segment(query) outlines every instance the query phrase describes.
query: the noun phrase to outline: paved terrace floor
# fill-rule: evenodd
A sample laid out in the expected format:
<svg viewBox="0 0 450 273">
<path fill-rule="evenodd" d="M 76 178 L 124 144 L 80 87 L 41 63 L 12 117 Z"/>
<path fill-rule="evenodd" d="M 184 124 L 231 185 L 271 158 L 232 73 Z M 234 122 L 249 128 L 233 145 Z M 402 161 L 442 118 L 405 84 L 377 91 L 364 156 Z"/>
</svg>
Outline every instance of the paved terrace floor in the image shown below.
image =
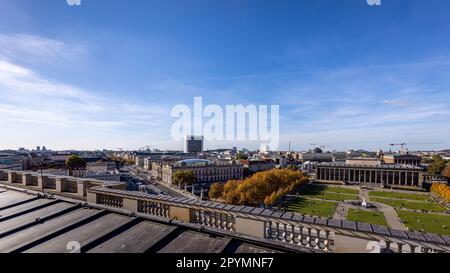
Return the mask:
<svg viewBox="0 0 450 273">
<path fill-rule="evenodd" d="M 75 201 L 42 198 L 22 192 L 0 189 L 0 253 L 64 253 L 71 252 L 94 253 L 142 253 L 146 252 L 159 253 L 264 253 L 287 252 L 299 252 L 308 251 L 299 248 L 287 247 L 283 244 L 248 238 L 207 231 L 198 227 L 178 224 L 164 220 L 154 220 L 132 217 L 118 212 L 83 206 Z"/>
</svg>

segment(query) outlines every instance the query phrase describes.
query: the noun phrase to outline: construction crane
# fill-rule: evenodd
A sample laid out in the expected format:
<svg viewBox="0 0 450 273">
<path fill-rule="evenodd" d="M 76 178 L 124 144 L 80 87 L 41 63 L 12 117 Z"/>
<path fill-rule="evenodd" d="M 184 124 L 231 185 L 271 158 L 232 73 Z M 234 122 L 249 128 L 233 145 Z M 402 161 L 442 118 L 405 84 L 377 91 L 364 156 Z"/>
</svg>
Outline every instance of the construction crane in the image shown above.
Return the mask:
<svg viewBox="0 0 450 273">
<path fill-rule="evenodd" d="M 437 145 L 442 143 L 401 143 L 399 144 L 389 144 L 391 147 L 400 146 L 400 152 L 404 154 L 406 154 L 408 151 L 407 145 Z"/>
<path fill-rule="evenodd" d="M 400 146 L 400 149 L 401 153 L 407 153 L 407 149 L 406 145 L 408 144 L 404 143 L 401 143 L 399 144 L 389 144 L 391 147 Z"/>
</svg>

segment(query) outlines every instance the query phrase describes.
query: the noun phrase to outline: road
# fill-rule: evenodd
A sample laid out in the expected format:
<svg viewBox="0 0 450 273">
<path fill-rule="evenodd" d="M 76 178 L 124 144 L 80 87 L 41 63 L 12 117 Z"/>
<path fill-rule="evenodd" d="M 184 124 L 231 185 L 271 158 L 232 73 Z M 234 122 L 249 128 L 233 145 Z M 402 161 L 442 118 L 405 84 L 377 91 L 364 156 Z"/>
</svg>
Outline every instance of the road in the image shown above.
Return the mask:
<svg viewBox="0 0 450 273">
<path fill-rule="evenodd" d="M 177 197 L 184 197 L 184 196 L 166 186 L 163 185 L 157 181 L 153 180 L 148 177 L 148 175 L 141 173 L 139 173 L 135 170 L 130 170 L 129 173 L 136 178 L 143 182 L 146 186 L 150 188 L 150 190 L 157 194 L 168 194 Z"/>
</svg>

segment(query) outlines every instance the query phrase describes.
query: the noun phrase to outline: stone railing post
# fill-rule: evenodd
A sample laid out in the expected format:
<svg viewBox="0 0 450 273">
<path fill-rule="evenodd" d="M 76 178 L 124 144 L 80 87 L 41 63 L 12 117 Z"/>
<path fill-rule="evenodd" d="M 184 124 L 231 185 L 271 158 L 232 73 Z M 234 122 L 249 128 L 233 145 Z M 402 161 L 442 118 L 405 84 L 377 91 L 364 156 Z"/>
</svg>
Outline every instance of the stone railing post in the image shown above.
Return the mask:
<svg viewBox="0 0 450 273">
<path fill-rule="evenodd" d="M 138 212 L 138 205 L 139 201 L 134 199 L 126 198 L 124 198 L 123 201 L 123 208 L 126 210 L 133 212 Z"/>
<path fill-rule="evenodd" d="M 48 177 L 47 176 L 39 175 L 38 178 L 38 188 L 43 189 L 45 189 L 47 186 L 47 181 Z"/>
<path fill-rule="evenodd" d="M 31 178 L 32 180 L 31 174 L 22 174 L 22 185 L 26 187 L 27 186 L 31 184 Z"/>
<path fill-rule="evenodd" d="M 235 231 L 239 233 L 248 235 L 259 238 L 265 238 L 266 224 L 264 221 L 260 220 L 237 217 L 236 216 Z"/>
<path fill-rule="evenodd" d="M 92 192 L 87 192 L 87 202 L 93 204 L 97 204 L 97 194 Z"/>
<path fill-rule="evenodd" d="M 334 240 L 335 248 L 334 252 L 339 253 L 374 253 L 375 250 L 378 254 L 381 251 L 374 245 L 380 245 L 379 242 L 375 242 L 374 240 L 358 238 L 350 236 L 341 235 L 336 234 Z"/>
<path fill-rule="evenodd" d="M 8 171 L 8 182 L 9 184 L 13 184 L 14 182 L 14 173 L 10 171 L 9 173 Z"/>
<path fill-rule="evenodd" d="M 169 211 L 169 218 L 172 220 L 176 220 L 184 222 L 189 223 L 193 222 L 193 211 L 189 208 L 178 207 L 174 206 L 170 206 Z"/>
<path fill-rule="evenodd" d="M 56 192 L 61 193 L 65 191 L 66 187 L 67 179 L 65 178 L 56 178 Z"/>
<path fill-rule="evenodd" d="M 86 183 L 83 181 L 77 181 L 77 195 L 82 197 L 86 196 Z"/>
</svg>

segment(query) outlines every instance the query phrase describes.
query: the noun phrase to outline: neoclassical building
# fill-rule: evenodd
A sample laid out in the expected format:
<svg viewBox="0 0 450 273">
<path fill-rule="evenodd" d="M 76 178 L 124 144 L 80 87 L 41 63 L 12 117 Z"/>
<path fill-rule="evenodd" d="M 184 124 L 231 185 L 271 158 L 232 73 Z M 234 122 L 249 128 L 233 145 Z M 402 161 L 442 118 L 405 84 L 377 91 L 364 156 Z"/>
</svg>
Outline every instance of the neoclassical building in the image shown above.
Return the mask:
<svg viewBox="0 0 450 273">
<path fill-rule="evenodd" d="M 424 178 L 426 174 L 423 168 L 414 166 L 404 165 L 385 164 L 379 165 L 372 164 L 362 165 L 358 165 L 342 163 L 321 163 L 316 166 L 316 182 L 323 182 L 347 183 L 352 184 L 370 184 L 376 186 L 392 186 L 410 188 L 422 188 L 423 186 Z"/>
<path fill-rule="evenodd" d="M 389 164 L 408 165 L 416 166 L 420 166 L 422 159 L 420 156 L 418 156 L 410 154 L 388 154 L 383 156 L 384 163 Z"/>
<path fill-rule="evenodd" d="M 173 163 L 163 163 L 159 168 L 155 168 L 155 172 L 157 169 L 161 174 L 157 176 L 164 182 L 171 184 L 173 176 L 177 171 L 191 170 L 197 178 L 198 183 L 205 184 L 211 184 L 217 182 L 226 182 L 230 180 L 236 180 L 243 179 L 243 166 L 241 163 L 234 161 L 213 161 L 202 159 L 186 159 L 188 160 L 183 160 Z"/>
</svg>

